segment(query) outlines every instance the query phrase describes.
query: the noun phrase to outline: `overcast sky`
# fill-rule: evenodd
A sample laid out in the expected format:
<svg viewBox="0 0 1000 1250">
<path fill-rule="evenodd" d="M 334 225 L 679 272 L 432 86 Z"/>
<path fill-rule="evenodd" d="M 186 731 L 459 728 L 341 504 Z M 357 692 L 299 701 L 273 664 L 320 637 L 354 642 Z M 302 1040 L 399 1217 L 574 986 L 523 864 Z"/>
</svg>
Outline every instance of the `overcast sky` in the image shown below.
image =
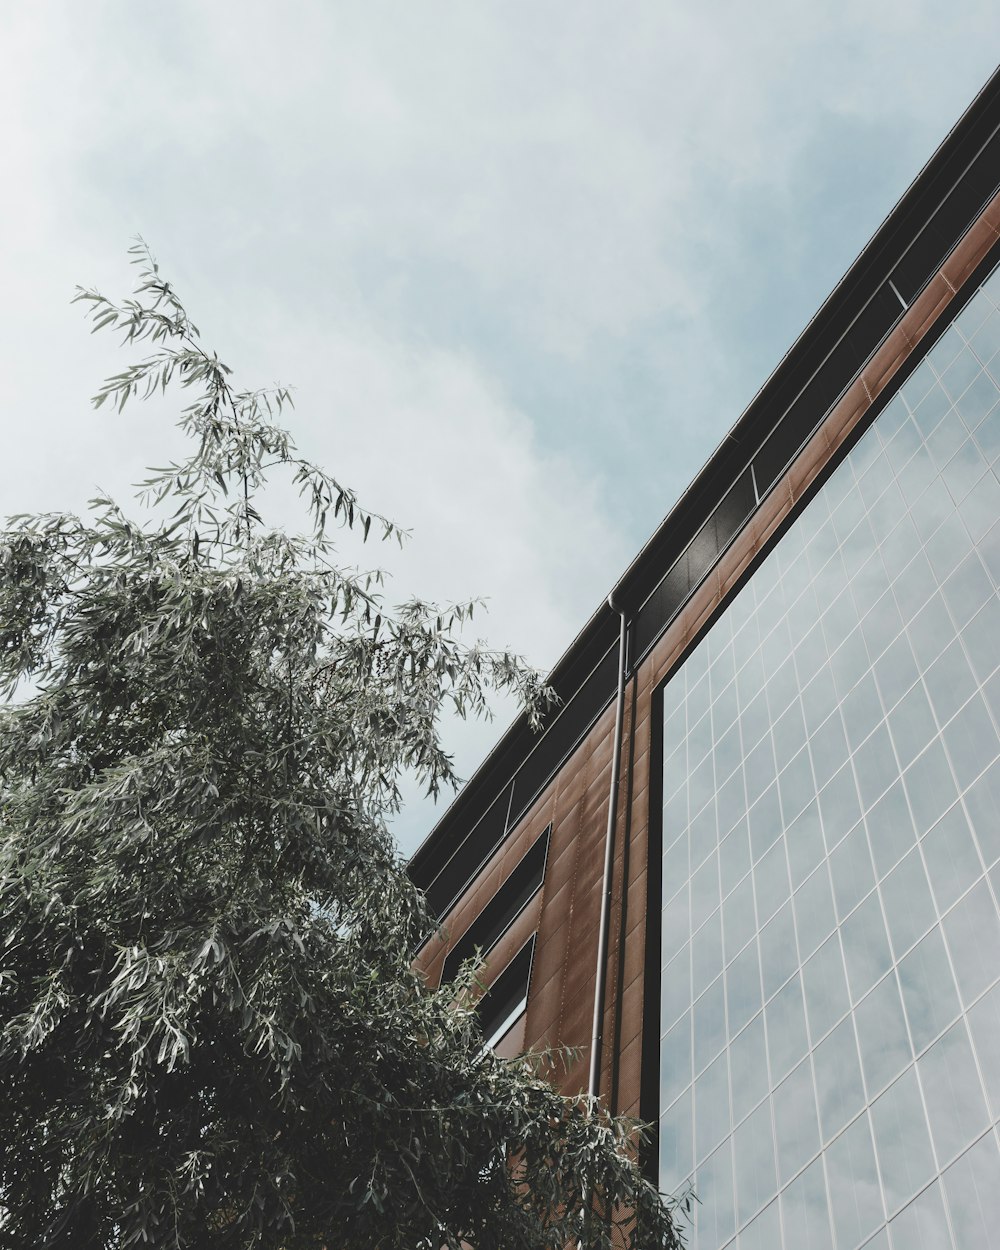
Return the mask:
<svg viewBox="0 0 1000 1250">
<path fill-rule="evenodd" d="M 415 532 L 389 596 L 489 597 L 483 632 L 546 668 L 560 655 L 989 75 L 1000 55 L 1000 6 L 984 0 L 711 3 L 472 0 L 135 2 L 33 2 L 0 9 L 0 223 L 7 243 L 0 258 L 3 444 L 1 512 L 81 508 L 97 484 L 118 496 L 176 446 L 164 410 L 91 414 L 87 398 L 118 360 L 112 341 L 90 338 L 70 297 L 76 282 L 124 295 L 131 280 L 124 252 L 133 234 L 145 235 L 203 331 L 246 386 L 288 382 L 297 388 L 294 430 L 301 448 Z M 504 727 L 501 722 L 453 736 L 461 767 L 469 774 Z M 413 804 L 396 826 L 401 846 L 411 851 L 434 822 L 427 805 Z"/>
</svg>

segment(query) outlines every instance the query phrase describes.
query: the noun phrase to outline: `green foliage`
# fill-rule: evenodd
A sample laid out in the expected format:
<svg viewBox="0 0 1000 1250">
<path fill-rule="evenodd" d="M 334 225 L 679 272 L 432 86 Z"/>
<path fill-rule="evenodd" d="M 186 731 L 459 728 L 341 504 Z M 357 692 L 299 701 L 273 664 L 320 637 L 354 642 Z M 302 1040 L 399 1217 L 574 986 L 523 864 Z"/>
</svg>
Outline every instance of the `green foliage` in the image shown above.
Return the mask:
<svg viewBox="0 0 1000 1250">
<path fill-rule="evenodd" d="M 351 491 L 298 455 L 280 420 L 289 393 L 237 391 L 142 244 L 136 245 L 139 287 L 121 306 L 82 290 L 96 329 L 116 330 L 151 353 L 107 381 L 94 402 L 118 405 L 179 383 L 195 397 L 179 417 L 192 449 L 188 458 L 154 471 L 142 488 L 147 511 L 141 525 L 103 497 L 86 514 L 12 518 L 0 543 L 0 865 L 0 1246 L 246 1248 L 527 1248 L 611 1245 L 599 1208 L 634 1211 L 642 1247 L 676 1247 L 670 1213 L 629 1159 L 630 1126 L 556 1094 L 531 1061 L 505 1062 L 486 1052 L 468 1002 L 424 987 L 409 963 L 429 921 L 385 830 L 402 770 L 414 770 L 432 792 L 456 779 L 437 730 L 442 709 L 481 714 L 490 688 L 513 691 L 536 720 L 546 704 L 544 684 L 515 657 L 460 642 L 472 605 L 383 607 L 378 580 L 336 566 L 330 526 L 401 540 L 394 523 L 363 508 Z M 271 472 L 291 474 L 311 521 L 305 537 L 266 527 L 261 492 Z"/>
</svg>

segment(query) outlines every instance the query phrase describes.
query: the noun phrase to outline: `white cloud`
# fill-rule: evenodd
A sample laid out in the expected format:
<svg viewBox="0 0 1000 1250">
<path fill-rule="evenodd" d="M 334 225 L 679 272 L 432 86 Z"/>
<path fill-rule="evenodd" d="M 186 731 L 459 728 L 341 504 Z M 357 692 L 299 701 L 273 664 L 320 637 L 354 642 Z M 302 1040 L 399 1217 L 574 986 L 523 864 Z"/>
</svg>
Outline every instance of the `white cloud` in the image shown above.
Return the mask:
<svg viewBox="0 0 1000 1250">
<path fill-rule="evenodd" d="M 490 595 L 489 636 L 547 664 L 563 650 L 646 533 L 736 415 L 747 384 L 733 363 L 761 325 L 777 327 L 745 370 L 757 384 L 877 221 L 844 220 L 835 238 L 803 214 L 817 170 L 828 170 L 832 185 L 871 184 L 884 213 L 989 72 L 1000 12 L 982 0 L 956 0 L 946 24 L 930 2 L 851 0 L 834 7 L 765 0 L 758 4 L 555 4 L 552 0 L 356 5 L 305 0 L 281 7 L 259 0 L 179 1 L 169 6 L 44 0 L 0 12 L 0 149 L 4 154 L 0 334 L 6 347 L 0 401 L 6 419 L 3 511 L 81 504 L 97 482 L 119 493 L 165 451 L 161 416 L 89 417 L 85 400 L 115 360 L 111 345 L 88 339 L 67 299 L 75 281 L 124 289 L 123 245 L 138 230 L 150 239 L 218 346 L 248 381 L 297 383 L 302 447 L 416 531 L 398 587 L 440 596 Z M 496 730 L 462 737 L 466 770 Z M 788 295 L 788 274 L 798 268 L 800 308 Z M 657 393 L 626 386 L 631 371 Z"/>
</svg>

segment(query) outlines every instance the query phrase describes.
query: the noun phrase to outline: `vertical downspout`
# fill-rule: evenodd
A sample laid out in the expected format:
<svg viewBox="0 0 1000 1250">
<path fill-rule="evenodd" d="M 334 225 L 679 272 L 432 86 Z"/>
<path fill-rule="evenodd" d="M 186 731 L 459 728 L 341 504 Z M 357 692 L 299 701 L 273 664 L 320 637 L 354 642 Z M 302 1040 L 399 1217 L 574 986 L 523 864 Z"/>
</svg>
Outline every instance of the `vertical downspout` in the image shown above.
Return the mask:
<svg viewBox="0 0 1000 1250">
<path fill-rule="evenodd" d="M 610 927 L 611 900 L 613 880 L 614 839 L 619 787 L 627 652 L 627 624 L 625 611 L 615 605 L 613 591 L 608 598 L 608 606 L 620 616 L 618 680 L 608 815 L 606 834 L 598 949 L 596 965 L 594 1009 L 591 1044 L 588 1095 L 595 1099 L 599 1092 L 603 1021 L 605 1004 L 607 951 Z"/>
</svg>

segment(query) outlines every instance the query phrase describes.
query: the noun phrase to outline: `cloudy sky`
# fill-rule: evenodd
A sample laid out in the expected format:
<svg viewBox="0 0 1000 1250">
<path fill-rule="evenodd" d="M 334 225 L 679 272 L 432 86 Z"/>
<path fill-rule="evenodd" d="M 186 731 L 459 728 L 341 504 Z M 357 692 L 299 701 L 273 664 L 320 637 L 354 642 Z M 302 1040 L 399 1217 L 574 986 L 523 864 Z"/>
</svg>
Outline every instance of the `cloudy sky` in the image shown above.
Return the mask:
<svg viewBox="0 0 1000 1250">
<path fill-rule="evenodd" d="M 839 3 L 523 0 L 340 2 L 36 0 L 0 8 L 0 221 L 7 244 L 0 255 L 2 512 L 82 507 L 97 484 L 123 498 L 143 470 L 176 447 L 164 409 L 93 415 L 86 399 L 117 361 L 113 342 L 90 338 L 69 298 L 76 282 L 124 295 L 130 280 L 124 249 L 137 232 L 147 238 L 212 344 L 246 385 L 295 384 L 299 446 L 415 532 L 390 594 L 489 598 L 485 636 L 551 666 L 710 453 L 1000 59 L 1000 7 L 985 0 L 843 0 Z M 499 724 L 453 734 L 460 766 L 471 773 L 509 714 L 501 707 Z M 404 851 L 413 848 L 434 821 L 426 805 L 412 803 L 396 827 Z"/>
</svg>

